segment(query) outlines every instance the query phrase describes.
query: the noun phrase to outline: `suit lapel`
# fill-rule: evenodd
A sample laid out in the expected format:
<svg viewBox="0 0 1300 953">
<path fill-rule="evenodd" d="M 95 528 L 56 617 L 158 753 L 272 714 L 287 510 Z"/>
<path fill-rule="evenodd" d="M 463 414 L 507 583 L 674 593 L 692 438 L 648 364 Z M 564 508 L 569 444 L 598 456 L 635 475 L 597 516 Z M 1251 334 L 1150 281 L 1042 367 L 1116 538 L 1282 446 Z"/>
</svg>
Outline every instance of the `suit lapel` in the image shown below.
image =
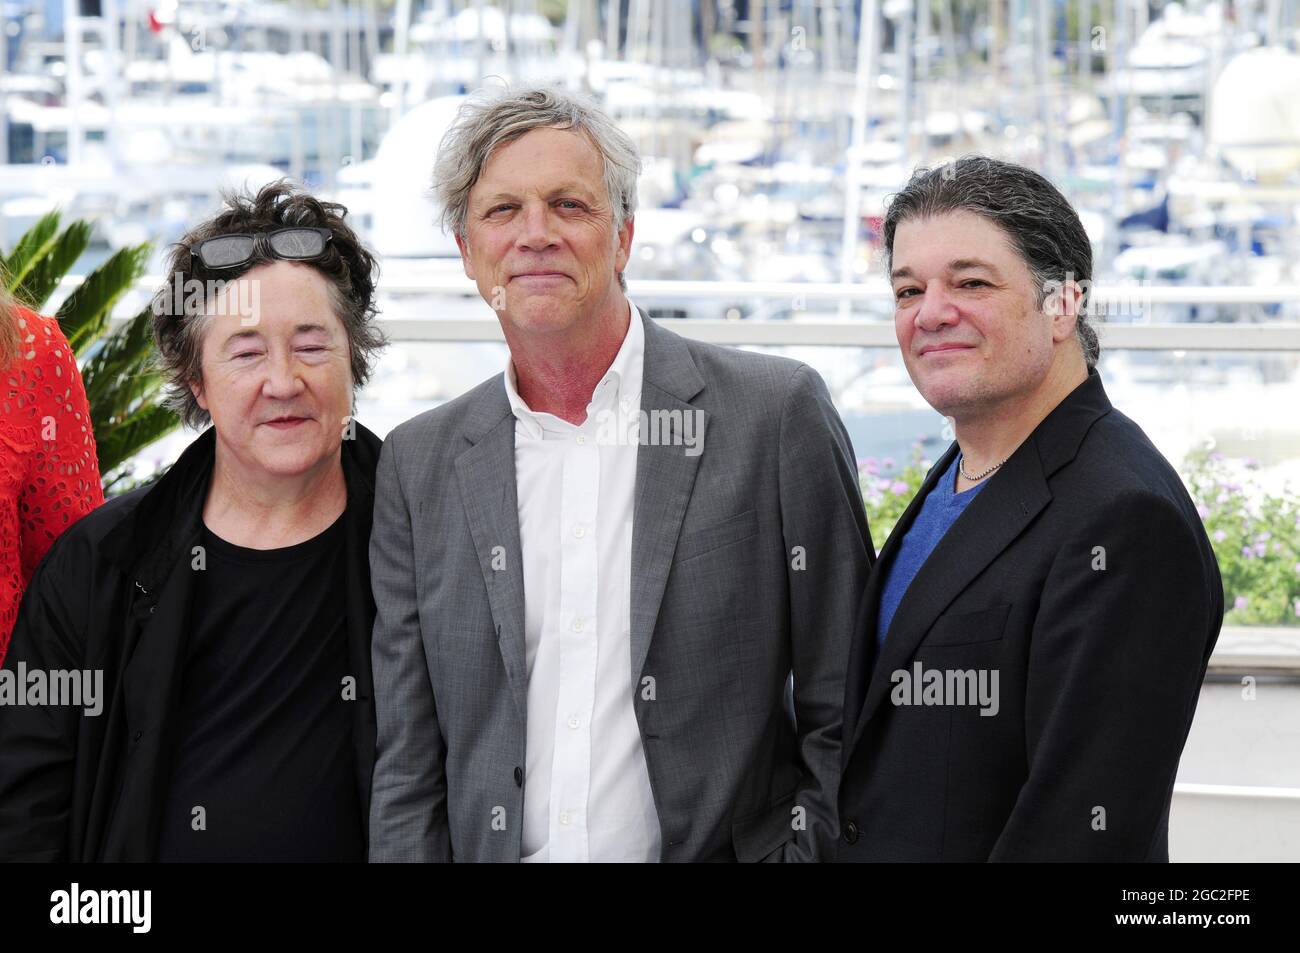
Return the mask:
<svg viewBox="0 0 1300 953">
<path fill-rule="evenodd" d="M 946 533 L 911 582 L 892 621 L 877 663 L 873 667 L 864 704 L 854 735 L 854 744 L 890 687 L 890 673 L 904 666 L 932 625 L 957 596 L 1015 540 L 1051 500 L 1035 436 L 1031 434 Z"/>
<path fill-rule="evenodd" d="M 1073 460 L 1092 425 L 1113 410 L 1098 372 L 1094 370 L 1046 416 L 945 535 L 911 583 L 891 623 L 881 654 L 868 679 L 866 662 L 861 656 L 873 646 L 885 571 L 925 497 L 949 465 L 957 449 L 955 443 L 933 470 L 890 536 L 873 573 L 864 599 L 862 632 L 856 642 L 846 697 L 846 717 L 858 716 L 844 755 L 845 763 L 860 738 L 865 725 L 889 690 L 889 674 L 908 661 L 935 620 L 972 580 L 983 571 L 1018 537 L 1052 499 L 1047 480 Z M 857 704 L 864 680 L 867 684 L 863 706 Z"/>
<path fill-rule="evenodd" d="M 526 720 L 527 686 L 523 569 L 518 521 L 517 489 L 514 453 L 514 420 L 503 385 L 491 391 L 492 398 L 479 404 L 465 424 L 464 435 L 473 444 L 457 458 L 455 466 L 464 507 L 488 595 L 500 650 L 520 718 Z M 505 570 L 494 568 L 504 553 Z"/>
<path fill-rule="evenodd" d="M 688 412 L 702 416 L 697 432 L 700 450 L 705 448 L 708 416 L 689 403 L 705 386 L 684 339 L 659 327 L 640 311 L 645 331 L 644 365 L 641 408 L 649 421 L 654 421 L 656 412 L 668 412 L 672 435 L 665 446 L 643 442 L 638 446 L 633 524 L 631 597 L 631 673 L 634 686 L 638 684 L 651 642 L 684 515 L 703 453 L 687 455 L 680 422 Z"/>
<path fill-rule="evenodd" d="M 859 631 L 851 649 L 845 703 L 846 718 L 851 719 L 845 726 L 845 736 L 855 738 L 860 721 L 855 719 L 862 707 L 876 651 L 876 633 L 885 575 L 926 496 L 949 466 L 957 451 L 957 445 L 954 441 L 932 468 L 890 533 L 878 556 L 868 581 L 859 610 Z M 841 748 L 845 762 L 853 746 L 846 745 Z"/>
</svg>

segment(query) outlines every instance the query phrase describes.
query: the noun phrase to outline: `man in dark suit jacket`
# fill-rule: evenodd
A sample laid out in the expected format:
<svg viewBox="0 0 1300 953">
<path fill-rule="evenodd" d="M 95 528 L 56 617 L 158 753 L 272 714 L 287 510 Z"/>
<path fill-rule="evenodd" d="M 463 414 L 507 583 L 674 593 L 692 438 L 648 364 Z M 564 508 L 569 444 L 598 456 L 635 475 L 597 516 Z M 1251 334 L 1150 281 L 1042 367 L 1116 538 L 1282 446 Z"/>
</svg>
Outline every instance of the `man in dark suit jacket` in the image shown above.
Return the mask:
<svg viewBox="0 0 1300 953">
<path fill-rule="evenodd" d="M 896 303 L 896 330 L 908 372 L 927 402 L 951 420 L 957 440 L 937 462 L 885 545 L 863 601 L 847 685 L 838 859 L 909 861 L 1064 860 L 1167 861 L 1168 817 L 1176 771 L 1223 614 L 1222 584 L 1212 549 L 1179 476 L 1132 421 L 1111 406 L 1095 366 L 1099 349 L 1085 314 L 1092 259 L 1088 238 L 1068 202 L 1040 175 L 1007 163 L 972 156 L 914 176 L 887 213 L 885 240 Z"/>
</svg>

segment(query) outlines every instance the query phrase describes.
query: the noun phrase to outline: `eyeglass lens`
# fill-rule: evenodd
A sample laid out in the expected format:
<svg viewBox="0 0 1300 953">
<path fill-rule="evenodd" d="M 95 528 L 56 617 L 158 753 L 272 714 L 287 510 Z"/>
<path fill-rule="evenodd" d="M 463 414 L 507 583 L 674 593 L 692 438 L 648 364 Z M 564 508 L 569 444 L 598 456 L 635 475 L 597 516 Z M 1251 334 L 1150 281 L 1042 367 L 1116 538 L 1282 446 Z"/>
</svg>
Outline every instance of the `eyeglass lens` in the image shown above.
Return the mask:
<svg viewBox="0 0 1300 953">
<path fill-rule="evenodd" d="M 324 237 L 317 231 L 310 229 L 292 229 L 274 233 L 268 237 L 272 248 L 279 257 L 288 259 L 307 258 L 321 254 L 324 248 Z"/>
<path fill-rule="evenodd" d="M 200 248 L 200 256 L 207 266 L 217 268 L 237 264 L 251 257 L 254 246 L 254 239 L 249 236 L 233 235 L 214 238 L 203 242 Z"/>
</svg>

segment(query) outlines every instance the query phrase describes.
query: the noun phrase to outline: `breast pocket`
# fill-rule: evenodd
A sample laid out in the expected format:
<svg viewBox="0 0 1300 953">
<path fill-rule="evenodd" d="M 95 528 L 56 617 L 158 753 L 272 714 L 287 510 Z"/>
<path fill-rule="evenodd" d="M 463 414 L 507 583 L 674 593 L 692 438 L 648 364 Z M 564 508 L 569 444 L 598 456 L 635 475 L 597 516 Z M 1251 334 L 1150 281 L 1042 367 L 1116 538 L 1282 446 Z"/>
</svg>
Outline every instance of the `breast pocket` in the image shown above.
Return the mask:
<svg viewBox="0 0 1300 953">
<path fill-rule="evenodd" d="M 978 610 L 945 614 L 936 621 L 921 644 L 926 647 L 963 645 L 998 641 L 1002 638 L 1011 606 L 1006 604 Z"/>
<path fill-rule="evenodd" d="M 683 535 L 679 540 L 674 557 L 674 562 L 679 564 L 713 551 L 758 536 L 759 528 L 756 512 L 751 509 Z"/>
</svg>

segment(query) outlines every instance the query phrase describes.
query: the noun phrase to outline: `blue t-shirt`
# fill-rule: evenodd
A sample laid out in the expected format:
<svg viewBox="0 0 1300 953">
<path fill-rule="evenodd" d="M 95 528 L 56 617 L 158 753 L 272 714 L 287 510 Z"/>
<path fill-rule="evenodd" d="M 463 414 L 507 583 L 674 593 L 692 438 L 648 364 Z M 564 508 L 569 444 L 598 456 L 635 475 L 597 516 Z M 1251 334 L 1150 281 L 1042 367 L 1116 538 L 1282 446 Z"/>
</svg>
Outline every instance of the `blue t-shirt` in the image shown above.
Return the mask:
<svg viewBox="0 0 1300 953">
<path fill-rule="evenodd" d="M 977 494 L 986 485 L 983 481 L 959 495 L 953 491 L 959 458 L 959 454 L 927 496 L 889 565 L 885 569 L 886 574 L 881 596 L 876 637 L 878 650 L 882 647 L 894 616 L 911 582 L 945 534 Z"/>
</svg>

